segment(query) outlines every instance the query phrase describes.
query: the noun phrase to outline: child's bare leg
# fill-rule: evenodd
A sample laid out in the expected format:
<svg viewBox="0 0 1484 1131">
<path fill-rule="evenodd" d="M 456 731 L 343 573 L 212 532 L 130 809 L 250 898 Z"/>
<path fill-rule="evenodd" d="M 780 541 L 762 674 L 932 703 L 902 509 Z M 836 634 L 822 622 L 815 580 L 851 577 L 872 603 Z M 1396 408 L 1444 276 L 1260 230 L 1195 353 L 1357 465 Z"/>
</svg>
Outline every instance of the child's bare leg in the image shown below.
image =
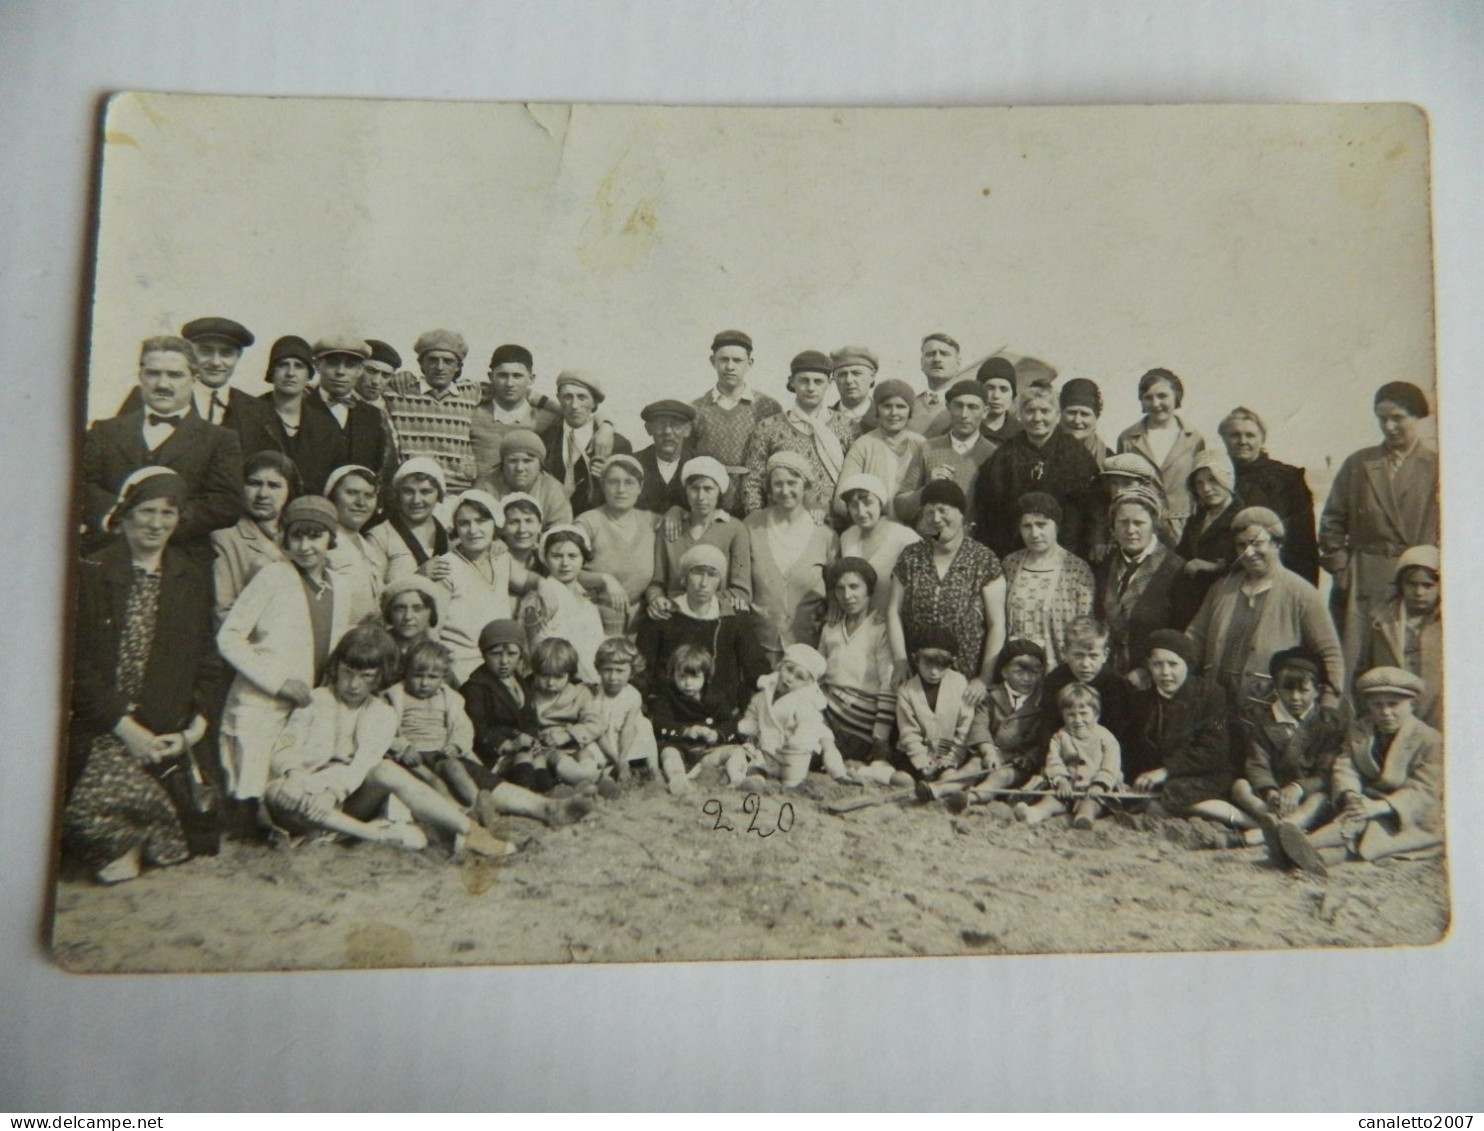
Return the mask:
<svg viewBox="0 0 1484 1131">
<path fill-rule="evenodd" d="M 1402 828 L 1396 827 L 1394 819 L 1382 818 L 1369 822 L 1357 845 L 1357 855 L 1364 860 L 1374 862 L 1407 852 L 1419 852 L 1439 846 L 1444 842 L 1442 836 L 1435 832 L 1415 827 Z"/>
<path fill-rule="evenodd" d="M 738 746 L 725 748 L 727 755 L 724 767 L 728 782 L 733 787 L 739 787 L 749 775 L 749 757 L 745 748 Z"/>
<path fill-rule="evenodd" d="M 455 838 L 455 843 L 481 855 L 502 856 L 515 852 L 515 846 L 497 838 L 471 819 L 450 800 L 394 763 L 383 760 L 368 775 L 362 788 L 396 796 L 406 805 L 420 823 L 429 825 Z"/>
<path fill-rule="evenodd" d="M 1033 825 L 1052 817 L 1066 812 L 1066 807 L 1061 800 L 1053 796 L 1041 797 L 1033 806 L 1023 802 L 1016 803 L 1013 811 L 1017 821 Z"/>
<path fill-rule="evenodd" d="M 481 794 L 475 804 L 475 812 L 481 824 L 497 835 L 502 835 L 504 822 L 496 818 L 505 815 L 518 816 L 541 821 L 552 827 L 559 827 L 574 823 L 593 812 L 593 803 L 586 798 L 550 799 L 511 782 L 502 782 L 492 790 Z"/>
<path fill-rule="evenodd" d="M 1257 822 L 1248 814 L 1229 802 L 1217 799 L 1208 799 L 1192 805 L 1189 811 L 1192 815 L 1202 816 L 1241 830 L 1257 828 Z"/>
<path fill-rule="evenodd" d="M 601 769 L 568 753 L 562 752 L 554 757 L 552 767 L 554 773 L 563 782 L 573 785 L 579 785 L 595 782 L 601 774 Z"/>
<path fill-rule="evenodd" d="M 822 751 L 822 763 L 827 773 L 835 781 L 852 778 L 850 772 L 846 766 L 838 747 L 831 743 Z"/>
<path fill-rule="evenodd" d="M 990 771 L 986 777 L 966 792 L 966 800 L 971 804 L 983 804 L 999 799 L 1000 792 L 1011 788 L 1015 785 L 1016 769 L 1009 765 L 1001 765 Z"/>
<path fill-rule="evenodd" d="M 460 758 L 450 756 L 442 759 L 437 766 L 437 772 L 454 799 L 467 808 L 473 805 L 480 791 Z"/>
<path fill-rule="evenodd" d="M 1082 830 L 1092 829 L 1094 821 L 1103 815 L 1104 809 L 1100 802 L 1093 798 L 1087 797 L 1077 801 L 1073 811 L 1073 827 Z"/>
<path fill-rule="evenodd" d="M 1264 817 L 1273 815 L 1271 809 L 1265 801 L 1257 795 L 1246 779 L 1238 779 L 1232 787 L 1231 798 L 1233 804 L 1251 817 L 1259 820 Z"/>
<path fill-rule="evenodd" d="M 1313 828 L 1328 814 L 1329 806 L 1328 798 L 1321 792 L 1316 792 L 1304 798 L 1300 803 L 1291 820 L 1305 830 Z"/>
<path fill-rule="evenodd" d="M 660 766 L 670 792 L 677 795 L 687 792 L 690 788 L 690 782 L 688 778 L 683 756 L 676 747 L 665 747 L 660 754 Z"/>
</svg>

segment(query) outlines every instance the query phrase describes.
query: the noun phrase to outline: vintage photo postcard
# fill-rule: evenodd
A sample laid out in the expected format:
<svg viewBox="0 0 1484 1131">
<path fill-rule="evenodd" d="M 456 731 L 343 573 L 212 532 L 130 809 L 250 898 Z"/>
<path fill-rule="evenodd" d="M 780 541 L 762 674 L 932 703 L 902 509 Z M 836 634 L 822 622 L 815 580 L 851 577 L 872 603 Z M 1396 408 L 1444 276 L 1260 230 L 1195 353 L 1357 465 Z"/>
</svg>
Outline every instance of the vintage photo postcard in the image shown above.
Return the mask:
<svg viewBox="0 0 1484 1131">
<path fill-rule="evenodd" d="M 1448 932 L 1440 537 L 1427 118 L 1413 105 L 924 109 L 748 109 L 276 99 L 121 93 L 104 111 L 84 423 L 78 446 L 72 646 L 52 949 L 67 970 L 109 972 L 1426 945 Z"/>
</svg>

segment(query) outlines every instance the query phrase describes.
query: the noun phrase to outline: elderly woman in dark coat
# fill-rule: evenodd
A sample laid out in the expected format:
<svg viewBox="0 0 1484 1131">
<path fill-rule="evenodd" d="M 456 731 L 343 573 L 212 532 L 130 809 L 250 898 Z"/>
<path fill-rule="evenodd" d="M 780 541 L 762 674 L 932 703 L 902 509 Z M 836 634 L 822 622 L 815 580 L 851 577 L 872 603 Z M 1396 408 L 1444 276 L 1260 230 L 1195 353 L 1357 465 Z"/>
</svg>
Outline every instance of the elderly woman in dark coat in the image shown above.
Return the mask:
<svg viewBox="0 0 1484 1131">
<path fill-rule="evenodd" d="M 1265 449 L 1267 430 L 1261 418 L 1250 409 L 1239 407 L 1230 412 L 1219 425 L 1219 432 L 1236 472 L 1235 492 L 1246 505 L 1265 507 L 1279 515 L 1288 534 L 1281 559 L 1285 566 L 1312 584 L 1318 584 L 1319 568 L 1314 499 L 1306 481 L 1304 469 L 1271 459 Z"/>
<path fill-rule="evenodd" d="M 79 582 L 69 769 L 70 790 L 63 817 L 64 846 L 69 857 L 93 871 L 100 882 L 113 883 L 135 878 L 146 863 L 164 866 L 185 861 L 190 851 L 180 817 L 159 779 L 165 771 L 186 772 L 183 758 L 207 733 L 207 715 L 220 673 L 212 643 L 211 583 L 203 569 L 167 543 L 178 526 L 188 487 L 178 474 L 160 467 L 146 467 L 128 477 L 105 527 L 123 538 L 82 563 Z"/>
<path fill-rule="evenodd" d="M 1022 494 L 1043 492 L 1058 500 L 1064 515 L 1059 527 L 1060 544 L 1081 558 L 1087 557 L 1092 531 L 1091 507 L 1098 464 L 1083 442 L 1056 428 L 1059 412 L 1056 395 L 1046 386 L 1034 385 L 1021 397 L 1020 414 L 1021 431 L 1002 445 L 982 468 L 974 487 L 973 511 L 976 537 L 1002 558 L 1022 548 L 1016 504 Z"/>
<path fill-rule="evenodd" d="M 1122 675 L 1137 667 L 1146 653 L 1149 634 L 1158 629 L 1178 627 L 1176 588 L 1182 575 L 1183 560 L 1155 536 L 1164 514 L 1159 497 L 1151 490 L 1136 489 L 1119 494 L 1108 509 L 1115 547 L 1095 571 L 1096 615 L 1109 626 L 1110 669 Z"/>
</svg>

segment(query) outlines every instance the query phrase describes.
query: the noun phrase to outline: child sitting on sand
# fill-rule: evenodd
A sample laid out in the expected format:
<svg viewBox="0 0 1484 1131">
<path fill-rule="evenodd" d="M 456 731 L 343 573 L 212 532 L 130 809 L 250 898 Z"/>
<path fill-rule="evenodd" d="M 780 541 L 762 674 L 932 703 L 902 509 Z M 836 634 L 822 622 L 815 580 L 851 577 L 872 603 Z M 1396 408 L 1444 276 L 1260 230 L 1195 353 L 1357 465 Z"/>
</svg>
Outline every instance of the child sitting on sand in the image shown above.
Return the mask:
<svg viewBox="0 0 1484 1131">
<path fill-rule="evenodd" d="M 1279 843 L 1288 859 L 1306 871 L 1323 876 L 1329 865 L 1353 856 L 1371 862 L 1403 854 L 1425 856 L 1436 854 L 1442 844 L 1442 735 L 1415 716 L 1415 702 L 1426 693 L 1423 679 L 1395 666 L 1370 669 L 1355 681 L 1365 716 L 1347 738 L 1346 748 L 1333 765 L 1331 803 L 1339 817 L 1307 836 L 1292 821 L 1279 824 Z"/>
<path fill-rule="evenodd" d="M 397 734 L 397 712 L 377 695 L 394 676 L 398 651 L 390 636 L 380 627 L 365 625 L 347 631 L 328 658 L 325 675 L 327 683 L 311 692 L 309 705 L 294 710 L 273 749 L 263 807 L 274 827 L 291 834 L 323 830 L 349 837 L 419 849 L 428 845 L 422 824 L 452 837 L 455 853 L 464 850 L 498 858 L 517 852 L 516 846 L 495 837 L 437 791 L 385 757 Z M 374 817 L 391 796 L 407 805 L 418 825 L 397 824 Z"/>
<path fill-rule="evenodd" d="M 1032 824 L 1066 812 L 1074 800 L 1073 824 L 1076 829 L 1089 830 L 1104 810 L 1096 795 L 1116 789 L 1121 783 L 1120 749 L 1117 739 L 1098 722 L 1102 699 L 1096 689 L 1081 683 L 1072 683 L 1063 688 L 1056 698 L 1064 725 L 1051 736 L 1046 755 L 1044 779 L 1055 792 L 1031 804 L 1022 801 L 1013 806 L 1016 820 Z"/>
<path fill-rule="evenodd" d="M 1045 651 L 1033 641 L 1017 638 L 1007 642 L 995 663 L 993 687 L 975 710 L 967 739 L 967 747 L 976 753 L 989 769 L 989 774 L 968 790 L 966 782 L 926 783 L 918 790 L 921 800 L 940 798 L 955 812 L 961 812 L 969 803 L 984 803 L 1000 797 L 1012 787 L 1023 784 L 1040 769 L 1044 740 L 1041 733 L 1041 690 L 1045 668 Z"/>
<path fill-rule="evenodd" d="M 1278 821 L 1292 821 L 1304 830 L 1314 827 L 1329 813 L 1328 792 L 1333 764 L 1344 747 L 1349 725 L 1339 710 L 1319 703 L 1320 695 L 1326 684 L 1323 658 L 1310 648 L 1298 646 L 1274 653 L 1268 668 L 1277 694 L 1272 704 L 1250 703 L 1242 711 L 1238 728 L 1245 747 L 1244 775 L 1232 787 L 1231 801 L 1256 820 L 1261 828 L 1247 831 L 1243 839 L 1253 846 L 1266 839 L 1276 860 L 1285 861 L 1276 839 Z"/>
<path fill-rule="evenodd" d="M 396 762 L 425 783 L 451 795 L 467 807 L 473 804 L 478 791 L 464 760 L 473 758 L 474 729 L 465 709 L 463 697 L 445 683 L 453 661 L 450 651 L 434 641 L 424 640 L 413 645 L 404 656 L 403 680 L 386 691 L 386 698 L 398 715 L 398 727 L 389 752 Z"/>
<path fill-rule="evenodd" d="M 547 793 L 558 781 L 544 765 L 538 766 L 528 759 L 517 762 L 517 756 L 526 753 L 535 745 L 536 721 L 531 705 L 531 689 L 520 671 L 526 655 L 526 634 L 520 623 L 512 619 L 490 620 L 481 631 L 478 643 L 484 662 L 460 688 L 474 732 L 473 750 L 486 768 L 537 793 Z"/>
<path fill-rule="evenodd" d="M 946 633 L 929 629 L 919 632 L 918 646 L 912 657 L 915 674 L 903 682 L 897 694 L 898 746 L 899 760 L 919 781 L 934 782 L 965 765 L 968 755 L 968 738 L 975 711 L 963 702 L 968 680 L 953 668 L 956 645 Z M 990 765 L 981 763 L 980 768 L 987 773 Z"/>
<path fill-rule="evenodd" d="M 681 794 L 690 789 L 690 776 L 707 757 L 720 746 L 732 742 L 735 736 L 738 713 L 717 681 L 712 679 L 714 661 L 711 653 L 697 646 L 681 644 L 671 655 L 663 678 L 649 700 L 650 717 L 661 749 L 659 756 L 662 771 L 672 793 Z"/>
<path fill-rule="evenodd" d="M 1101 697 L 1100 725 L 1109 730 L 1119 742 L 1122 750 L 1127 754 L 1139 716 L 1139 694 L 1128 679 L 1114 671 L 1110 663 L 1111 655 L 1110 630 L 1105 623 L 1091 616 L 1079 616 L 1067 624 L 1065 659 L 1045 677 L 1041 691 L 1042 719 L 1039 738 L 1042 755 L 1049 736 L 1060 726 L 1061 720 L 1056 706 L 1059 693 L 1066 686 L 1074 682 L 1095 688 Z"/>
<path fill-rule="evenodd" d="M 578 680 L 579 655 L 571 643 L 561 638 L 547 638 L 536 645 L 531 652 L 532 673 L 530 703 L 536 728 L 534 746 L 515 754 L 516 763 L 528 762 L 538 766 L 544 765 L 562 782 L 579 785 L 601 782 L 611 786 L 611 779 L 603 776 L 608 762 L 598 741 L 605 729 L 592 692 Z M 600 792 L 612 792 L 600 786 Z"/>
<path fill-rule="evenodd" d="M 1220 685 L 1202 680 L 1192 673 L 1200 661 L 1194 642 L 1185 633 L 1161 628 L 1149 634 L 1146 667 L 1153 687 L 1142 693 L 1145 698 L 1143 723 L 1136 728 L 1132 745 L 1124 749 L 1124 770 L 1133 777 L 1134 789 L 1158 796 L 1151 813 L 1209 819 L 1237 830 L 1256 828 L 1256 821 L 1227 801 L 1234 778 L 1226 696 Z M 1241 835 L 1229 833 L 1217 847 L 1234 847 L 1243 843 Z"/>
<path fill-rule="evenodd" d="M 659 760 L 653 726 L 644 713 L 640 694 L 631 681 L 640 656 L 637 647 L 623 635 L 605 639 L 595 653 L 595 665 L 599 679 L 599 689 L 595 702 L 604 730 L 597 741 L 613 770 L 616 780 L 624 780 L 635 767 L 651 778 L 658 772 Z"/>
<path fill-rule="evenodd" d="M 826 700 L 818 682 L 826 671 L 826 661 L 814 648 L 797 642 L 784 648 L 775 671 L 758 679 L 758 688 L 736 729 L 739 736 L 752 741 L 715 751 L 706 761 L 723 765 L 732 786 L 745 786 L 748 778 L 759 776 L 778 779 L 786 789 L 803 783 L 814 758 L 821 757 L 825 771 L 836 781 L 851 779 L 824 715 Z"/>
</svg>

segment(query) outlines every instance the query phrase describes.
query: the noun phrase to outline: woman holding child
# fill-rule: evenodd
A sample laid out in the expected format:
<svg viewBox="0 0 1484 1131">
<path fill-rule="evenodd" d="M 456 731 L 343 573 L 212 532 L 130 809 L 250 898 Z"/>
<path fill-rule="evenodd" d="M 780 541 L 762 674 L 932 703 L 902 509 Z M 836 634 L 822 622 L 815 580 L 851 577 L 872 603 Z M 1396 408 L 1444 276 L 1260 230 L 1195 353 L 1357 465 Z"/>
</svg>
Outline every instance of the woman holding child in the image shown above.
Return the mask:
<svg viewBox="0 0 1484 1131">
<path fill-rule="evenodd" d="M 62 821 L 65 848 L 71 858 L 93 871 L 99 882 L 114 883 L 137 877 L 145 863 L 165 866 L 184 861 L 190 853 L 178 815 L 157 774 L 204 737 L 216 671 L 211 644 L 211 596 L 208 578 L 191 560 L 168 546 L 188 492 L 183 478 L 165 468 L 147 467 L 129 476 L 104 527 L 124 537 L 81 564 L 79 579 L 69 767 L 70 790 Z"/>
</svg>

